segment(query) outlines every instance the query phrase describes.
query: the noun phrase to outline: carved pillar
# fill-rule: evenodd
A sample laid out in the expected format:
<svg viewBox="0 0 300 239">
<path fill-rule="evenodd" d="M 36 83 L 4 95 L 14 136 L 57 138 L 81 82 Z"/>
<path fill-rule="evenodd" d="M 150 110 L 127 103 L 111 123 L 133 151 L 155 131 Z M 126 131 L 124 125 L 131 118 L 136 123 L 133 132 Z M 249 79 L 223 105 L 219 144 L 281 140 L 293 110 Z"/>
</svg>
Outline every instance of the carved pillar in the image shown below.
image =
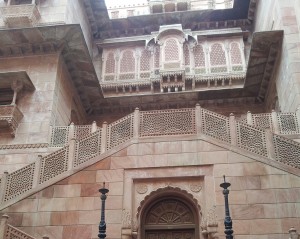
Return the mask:
<svg viewBox="0 0 300 239">
<path fill-rule="evenodd" d="M 107 141 L 107 132 L 108 128 L 107 126 L 107 122 L 103 122 L 101 134 L 101 153 L 104 153 L 106 151 Z"/>
<path fill-rule="evenodd" d="M 8 172 L 6 171 L 4 171 L 4 173 L 1 179 L 0 192 L 0 203 L 4 201 L 5 196 L 6 184 L 7 184 Z"/>
<path fill-rule="evenodd" d="M 206 73 L 211 73 L 210 58 L 210 53 L 209 48 L 206 43 L 204 47 L 203 51 L 204 49 L 205 59 Z"/>
<path fill-rule="evenodd" d="M 120 65 L 119 67 L 120 59 L 120 54 L 118 50 L 115 55 L 115 81 L 118 81 L 119 79 L 119 73 Z"/>
<path fill-rule="evenodd" d="M 6 226 L 7 228 L 8 220 L 9 216 L 5 214 L 3 215 L 2 216 L 0 222 L 0 238 L 5 238 Z"/>
<path fill-rule="evenodd" d="M 140 115 L 139 108 L 136 108 L 134 112 L 134 116 L 133 131 L 133 137 L 136 139 L 138 139 L 139 135 L 139 131 L 140 119 Z"/>
<path fill-rule="evenodd" d="M 17 80 L 13 80 L 12 85 L 11 83 L 11 87 L 14 92 L 13 99 L 11 105 L 15 105 L 16 103 L 17 96 L 18 92 L 20 92 L 23 87 L 23 83 L 21 81 Z"/>
<path fill-rule="evenodd" d="M 225 49 L 224 48 L 225 52 L 225 56 L 227 67 L 226 65 L 227 71 L 227 72 L 231 72 L 232 70 L 231 62 L 230 51 L 230 43 L 227 41 L 225 41 L 225 47 L 224 45 Z"/>
<path fill-rule="evenodd" d="M 253 125 L 253 121 L 252 114 L 249 110 L 247 113 L 247 124 L 252 125 Z"/>
<path fill-rule="evenodd" d="M 277 117 L 277 112 L 273 110 L 272 111 L 271 115 L 272 119 L 273 129 L 275 134 L 279 134 L 280 130 L 279 127 L 279 123 Z"/>
<path fill-rule="evenodd" d="M 270 129 L 266 129 L 265 131 L 266 141 L 268 157 L 272 159 L 276 159 L 275 148 L 273 141 L 273 134 Z"/>
<path fill-rule="evenodd" d="M 201 107 L 199 103 L 197 103 L 196 106 L 195 114 L 197 115 L 195 115 L 196 119 L 196 132 L 198 136 L 202 133 L 202 112 Z"/>
<path fill-rule="evenodd" d="M 91 133 L 92 133 L 96 132 L 98 128 L 97 125 L 96 121 L 93 121 L 91 128 Z"/>
<path fill-rule="evenodd" d="M 39 182 L 40 174 L 41 167 L 42 155 L 38 155 L 38 157 L 35 163 L 35 166 L 33 180 L 33 186 L 32 186 L 33 188 L 37 186 L 38 186 Z"/>
<path fill-rule="evenodd" d="M 235 117 L 233 113 L 231 113 L 229 117 L 230 130 L 231 142 L 232 145 L 236 145 L 237 138 L 236 123 Z"/>
<path fill-rule="evenodd" d="M 74 137 L 72 138 L 71 139 L 69 143 L 68 161 L 68 170 L 71 170 L 73 167 L 74 162 L 76 155 L 75 156 L 76 150 L 76 141 Z"/>
<path fill-rule="evenodd" d="M 141 52 L 139 51 L 137 51 L 135 55 L 135 79 L 138 80 L 139 80 L 140 76 L 140 62 Z"/>
</svg>

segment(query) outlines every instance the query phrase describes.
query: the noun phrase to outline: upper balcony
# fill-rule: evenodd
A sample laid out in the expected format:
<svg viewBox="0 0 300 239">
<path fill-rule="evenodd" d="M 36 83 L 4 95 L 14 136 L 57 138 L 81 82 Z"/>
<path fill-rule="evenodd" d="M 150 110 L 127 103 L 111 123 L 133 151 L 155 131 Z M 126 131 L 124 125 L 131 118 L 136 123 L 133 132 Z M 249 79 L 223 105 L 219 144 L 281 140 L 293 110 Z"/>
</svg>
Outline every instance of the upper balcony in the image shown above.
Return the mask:
<svg viewBox="0 0 300 239">
<path fill-rule="evenodd" d="M 22 113 L 17 106 L 18 105 L 13 104 L 11 105 L 0 105 L 0 132 L 8 132 L 13 136 L 14 136 L 17 128 L 18 128 L 19 124 L 23 117 L 23 115 Z"/>
<path fill-rule="evenodd" d="M 37 23 L 40 17 L 40 14 L 38 8 L 35 3 L 35 0 L 25 1 L 13 1 L 9 0 L 6 6 L 0 8 L 0 11 L 4 22 L 7 27 L 12 27 L 16 28 L 21 27 L 29 27 L 36 26 Z"/>
<path fill-rule="evenodd" d="M 10 134 L 13 136 L 15 136 L 16 131 L 23 117 L 23 114 L 16 104 L 20 99 L 19 95 L 24 95 L 25 91 L 33 91 L 35 88 L 26 72 L 12 72 L 0 73 L 0 134 Z"/>
<path fill-rule="evenodd" d="M 198 33 L 184 32 L 178 24 L 173 26 L 161 27 L 160 31 L 152 34 L 148 41 L 147 47 L 141 46 L 125 45 L 112 47 L 113 44 L 103 45 L 103 52 L 102 79 L 101 86 L 106 97 L 113 97 L 123 95 L 143 95 L 159 93 L 202 91 L 226 89 L 242 88 L 245 80 L 246 72 L 246 66 L 244 50 L 244 43 L 241 35 L 230 35 L 226 38 L 216 36 L 212 38 L 198 38 Z"/>
</svg>

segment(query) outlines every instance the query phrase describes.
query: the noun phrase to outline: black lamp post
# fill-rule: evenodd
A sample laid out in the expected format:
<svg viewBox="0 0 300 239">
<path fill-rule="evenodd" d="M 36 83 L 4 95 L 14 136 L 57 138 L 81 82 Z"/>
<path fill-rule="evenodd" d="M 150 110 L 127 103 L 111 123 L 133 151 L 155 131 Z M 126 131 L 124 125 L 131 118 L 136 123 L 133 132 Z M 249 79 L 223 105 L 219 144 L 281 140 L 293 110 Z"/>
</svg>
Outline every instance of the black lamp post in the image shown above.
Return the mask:
<svg viewBox="0 0 300 239">
<path fill-rule="evenodd" d="M 106 235 L 106 230 L 105 213 L 105 201 L 107 197 L 106 194 L 107 192 L 108 194 L 109 190 L 105 188 L 105 181 L 103 184 L 103 188 L 99 189 L 100 194 L 101 192 L 101 197 L 100 197 L 102 202 L 101 213 L 101 218 L 99 226 L 99 232 L 98 237 L 101 239 L 105 239 Z"/>
<path fill-rule="evenodd" d="M 224 182 L 220 184 L 220 188 L 221 186 L 223 189 L 223 193 L 225 201 L 225 217 L 224 221 L 225 229 L 224 233 L 226 234 L 226 239 L 233 239 L 232 221 L 230 215 L 229 209 L 228 196 L 229 192 L 228 187 L 230 187 L 231 184 L 227 182 L 226 183 L 225 176 L 224 174 Z"/>
</svg>

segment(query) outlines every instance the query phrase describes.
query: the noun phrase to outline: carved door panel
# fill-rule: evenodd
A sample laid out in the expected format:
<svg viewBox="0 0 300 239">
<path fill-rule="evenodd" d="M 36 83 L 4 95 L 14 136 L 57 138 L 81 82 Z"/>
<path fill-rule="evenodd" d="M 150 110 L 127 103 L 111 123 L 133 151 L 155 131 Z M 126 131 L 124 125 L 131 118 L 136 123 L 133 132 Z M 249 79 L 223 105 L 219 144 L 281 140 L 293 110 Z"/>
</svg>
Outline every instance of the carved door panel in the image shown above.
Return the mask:
<svg viewBox="0 0 300 239">
<path fill-rule="evenodd" d="M 146 239 L 194 239 L 194 230 L 185 230 L 181 231 L 175 230 L 177 231 L 152 231 L 146 232 Z"/>
</svg>

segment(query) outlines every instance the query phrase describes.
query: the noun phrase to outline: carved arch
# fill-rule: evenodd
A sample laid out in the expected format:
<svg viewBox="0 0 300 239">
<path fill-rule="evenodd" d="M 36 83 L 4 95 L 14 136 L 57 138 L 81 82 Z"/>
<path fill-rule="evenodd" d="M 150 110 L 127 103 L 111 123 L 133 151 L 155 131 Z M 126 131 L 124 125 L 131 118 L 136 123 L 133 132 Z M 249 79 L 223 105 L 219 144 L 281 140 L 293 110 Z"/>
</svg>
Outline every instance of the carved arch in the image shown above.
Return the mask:
<svg viewBox="0 0 300 239">
<path fill-rule="evenodd" d="M 174 206 L 173 214 L 176 214 L 176 210 L 180 211 L 181 209 L 185 212 L 191 212 L 193 215 L 187 215 L 185 219 L 183 214 L 180 219 L 183 224 L 194 224 L 195 238 L 198 239 L 200 238 L 199 227 L 202 216 L 201 208 L 197 200 L 193 196 L 193 195 L 189 193 L 185 190 L 175 187 L 167 186 L 169 187 L 161 188 L 152 192 L 144 198 L 141 202 L 138 208 L 137 213 L 137 218 L 139 222 L 140 228 L 140 235 L 144 237 L 145 229 L 145 223 L 147 219 L 151 226 L 151 220 L 165 220 L 164 218 L 165 214 L 162 213 L 162 215 L 156 219 L 153 217 L 152 219 L 148 217 L 151 210 L 157 208 L 159 211 L 160 204 L 165 203 L 170 205 L 175 204 L 180 206 Z M 174 223 L 176 226 L 176 221 L 170 223 Z"/>
</svg>

